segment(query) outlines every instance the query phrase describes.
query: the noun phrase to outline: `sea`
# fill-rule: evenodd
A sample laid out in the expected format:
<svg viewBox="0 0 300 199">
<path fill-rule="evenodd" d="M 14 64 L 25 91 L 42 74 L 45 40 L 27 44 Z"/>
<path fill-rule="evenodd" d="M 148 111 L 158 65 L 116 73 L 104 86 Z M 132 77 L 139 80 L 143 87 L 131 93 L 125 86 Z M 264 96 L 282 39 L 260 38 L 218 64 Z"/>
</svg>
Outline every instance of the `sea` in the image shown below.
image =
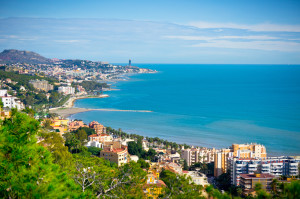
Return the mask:
<svg viewBox="0 0 300 199">
<path fill-rule="evenodd" d="M 92 108 L 109 108 L 125 110 L 149 110 L 154 112 L 120 112 L 98 111 L 83 112 L 71 116 L 71 119 L 80 119 L 87 123 L 95 120 L 107 126 L 127 132 L 150 137 L 158 137 L 170 141 L 203 147 L 216 148 L 226 148 L 235 143 L 258 143 L 266 146 L 267 152 L 269 156 L 286 155 L 300 155 L 300 65 L 229 65 L 165 64 L 136 64 L 136 66 L 157 70 L 159 72 L 152 74 L 138 74 L 129 76 L 129 80 L 112 83 L 111 87 L 117 90 L 104 92 L 111 97 L 98 99 L 99 98 L 80 99 L 75 102 L 75 107 Z"/>
</svg>

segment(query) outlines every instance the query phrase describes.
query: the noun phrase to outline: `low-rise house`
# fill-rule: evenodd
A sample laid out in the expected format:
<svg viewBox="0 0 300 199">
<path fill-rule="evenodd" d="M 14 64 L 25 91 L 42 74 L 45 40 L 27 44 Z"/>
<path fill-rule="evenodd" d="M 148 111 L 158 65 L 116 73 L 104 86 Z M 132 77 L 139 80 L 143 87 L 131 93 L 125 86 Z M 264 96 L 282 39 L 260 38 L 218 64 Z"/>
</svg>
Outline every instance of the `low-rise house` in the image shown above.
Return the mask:
<svg viewBox="0 0 300 199">
<path fill-rule="evenodd" d="M 18 108 L 16 109 L 21 110 L 25 108 L 24 104 L 16 97 L 8 95 L 6 96 L 4 96 L 0 98 L 2 100 L 3 106 L 4 107 L 10 108 L 10 109 L 14 108 Z"/>
<path fill-rule="evenodd" d="M 127 163 L 128 163 L 129 159 L 128 155 L 129 155 L 127 147 L 120 144 L 122 143 L 119 142 L 113 142 L 109 143 L 105 143 L 105 144 L 102 151 L 100 153 L 100 157 L 110 161 L 110 162 L 115 163 L 119 166 L 123 165 Z"/>
<path fill-rule="evenodd" d="M 69 120 L 67 119 L 61 119 L 57 118 L 51 121 L 52 122 L 51 125 L 56 132 L 57 132 L 61 135 L 62 135 L 68 131 L 68 124 Z"/>
<path fill-rule="evenodd" d="M 130 155 L 130 160 L 136 162 L 140 159 L 139 158 L 137 155 Z"/>
<path fill-rule="evenodd" d="M 242 174 L 240 175 L 241 179 L 240 181 L 240 185 L 242 188 L 244 193 L 247 194 L 248 194 L 254 191 L 255 187 L 255 185 L 259 183 L 260 184 L 262 185 L 262 189 L 269 191 L 271 190 L 271 185 L 272 181 L 275 177 L 274 175 L 266 174 Z"/>
<path fill-rule="evenodd" d="M 97 141 L 88 141 L 85 146 L 88 147 L 92 147 L 103 148 L 103 143 L 101 143 Z"/>
<path fill-rule="evenodd" d="M 143 140 L 142 145 L 143 150 L 148 151 L 149 149 L 148 145 L 147 147 L 148 142 L 145 140 Z"/>
<path fill-rule="evenodd" d="M 11 114 L 11 113 L 10 109 L 6 108 L 1 108 L 0 106 L 0 120 L 3 120 L 7 118 L 10 118 Z"/>
<path fill-rule="evenodd" d="M 189 182 L 192 182 L 196 184 L 196 185 L 200 185 L 204 186 L 204 187 L 209 185 L 208 181 L 207 180 L 207 176 L 204 174 L 197 171 L 189 171 L 185 174 L 190 177 L 191 177 L 191 181 Z"/>
<path fill-rule="evenodd" d="M 0 90 L 0 97 L 10 96 L 9 94 L 8 96 L 8 91 L 6 90 L 2 90 L 4 89 Z"/>
<path fill-rule="evenodd" d="M 147 179 L 146 183 L 143 187 L 144 192 L 147 198 L 151 198 L 155 199 L 159 197 L 160 194 L 162 194 L 163 188 L 166 187 L 165 183 L 161 180 L 159 180 L 159 174 L 158 172 L 154 170 L 150 170 L 147 175 Z"/>
<path fill-rule="evenodd" d="M 128 139 L 122 140 L 122 145 L 128 146 L 128 143 L 131 142 L 135 142 L 135 140 L 134 139 L 130 139 L 126 138 Z"/>
<path fill-rule="evenodd" d="M 88 137 L 89 141 L 97 141 L 101 143 L 112 142 L 113 140 L 112 136 L 111 136 L 107 134 L 99 134 L 101 135 L 95 134 L 93 134 Z"/>
<path fill-rule="evenodd" d="M 169 163 L 165 163 L 164 169 L 165 168 L 167 170 L 172 171 L 170 172 L 176 173 L 181 175 L 183 171 L 181 166 L 180 165 L 176 163 L 171 162 Z"/>
</svg>

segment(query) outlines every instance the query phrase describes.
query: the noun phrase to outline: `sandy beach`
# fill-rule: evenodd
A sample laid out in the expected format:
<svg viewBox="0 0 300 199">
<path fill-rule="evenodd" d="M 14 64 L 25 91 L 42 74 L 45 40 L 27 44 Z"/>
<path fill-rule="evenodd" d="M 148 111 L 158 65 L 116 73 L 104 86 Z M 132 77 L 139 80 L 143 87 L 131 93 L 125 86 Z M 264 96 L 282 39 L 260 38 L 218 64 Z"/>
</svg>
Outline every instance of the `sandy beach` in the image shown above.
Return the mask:
<svg viewBox="0 0 300 199">
<path fill-rule="evenodd" d="M 108 95 L 104 94 L 103 95 L 95 96 L 87 96 L 71 97 L 62 107 L 58 107 L 49 109 L 50 114 L 51 113 L 55 113 L 65 118 L 77 113 L 91 111 L 109 111 L 128 112 L 152 112 L 154 111 L 146 110 L 129 110 L 111 109 L 97 109 L 81 108 L 72 107 L 74 106 L 74 102 L 79 99 L 92 98 L 104 98 L 109 97 Z"/>
</svg>

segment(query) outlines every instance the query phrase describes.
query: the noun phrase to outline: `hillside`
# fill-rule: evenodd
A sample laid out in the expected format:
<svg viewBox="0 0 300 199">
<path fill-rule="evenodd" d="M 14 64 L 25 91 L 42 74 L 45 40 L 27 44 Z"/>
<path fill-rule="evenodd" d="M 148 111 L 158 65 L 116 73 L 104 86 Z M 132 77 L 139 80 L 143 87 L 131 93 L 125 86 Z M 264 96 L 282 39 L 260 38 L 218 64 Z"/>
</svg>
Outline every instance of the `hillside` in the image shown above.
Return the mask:
<svg viewBox="0 0 300 199">
<path fill-rule="evenodd" d="M 52 60 L 44 57 L 34 52 L 28 51 L 23 51 L 12 49 L 8 49 L 10 50 L 4 50 L 4 51 L 0 53 L 0 63 L 9 64 L 19 63 L 36 64 L 47 64 L 52 63 Z"/>
</svg>

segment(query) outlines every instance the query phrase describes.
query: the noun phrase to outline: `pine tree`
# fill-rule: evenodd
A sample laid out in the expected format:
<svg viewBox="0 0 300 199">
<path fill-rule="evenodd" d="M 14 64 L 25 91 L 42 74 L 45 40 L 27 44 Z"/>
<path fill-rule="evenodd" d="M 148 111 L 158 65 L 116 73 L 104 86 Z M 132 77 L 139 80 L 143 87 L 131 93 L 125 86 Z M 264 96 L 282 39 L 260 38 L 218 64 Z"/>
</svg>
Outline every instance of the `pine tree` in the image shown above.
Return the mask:
<svg viewBox="0 0 300 199">
<path fill-rule="evenodd" d="M 45 148 L 36 144 L 36 137 L 39 126 L 39 122 L 23 113 L 13 111 L 12 117 L 3 121 L 0 130 L 0 198 L 64 198 L 67 196 L 79 197 L 76 194 L 79 187 L 69 178 L 66 173 L 60 171 L 60 167 L 52 162 L 53 160 L 50 152 Z"/>
</svg>

